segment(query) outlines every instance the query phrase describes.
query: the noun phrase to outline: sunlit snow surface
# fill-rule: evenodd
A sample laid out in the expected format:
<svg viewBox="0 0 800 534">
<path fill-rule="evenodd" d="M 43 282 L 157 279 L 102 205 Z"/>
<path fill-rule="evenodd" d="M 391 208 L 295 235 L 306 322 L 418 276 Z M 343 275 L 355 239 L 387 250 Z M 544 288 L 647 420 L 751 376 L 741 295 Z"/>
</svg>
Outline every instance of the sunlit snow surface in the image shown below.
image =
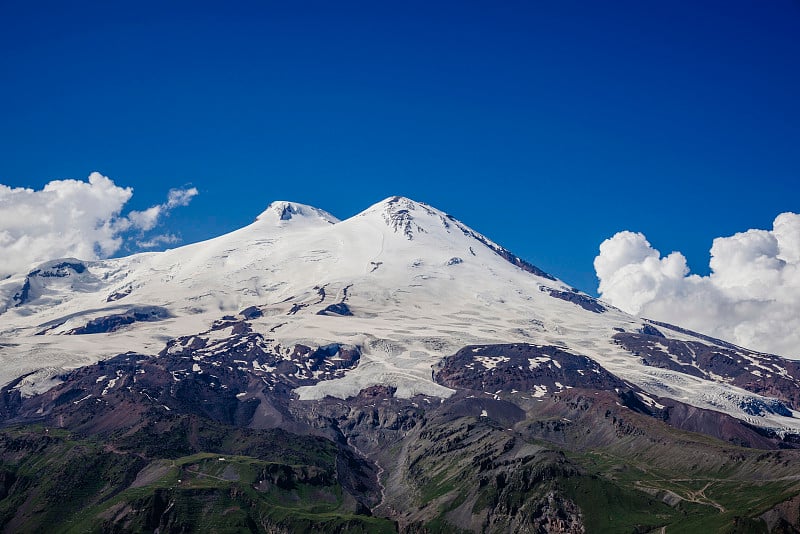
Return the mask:
<svg viewBox="0 0 800 534">
<path fill-rule="evenodd" d="M 395 196 L 343 222 L 318 209 L 294 203 L 275 202 L 250 226 L 211 240 L 160 253 L 148 253 L 112 260 L 85 262 L 86 271 L 65 276 L 37 276 L 30 285 L 28 301 L 17 307 L 26 274 L 0 281 L 0 382 L 5 384 L 23 374 L 39 370 L 19 385 L 26 394 L 50 387 L 61 370 L 81 366 L 127 351 L 157 355 L 171 338 L 206 332 L 213 321 L 257 305 L 264 315 L 250 321 L 254 330 L 284 347 L 299 343 L 315 347 L 329 342 L 361 346 L 362 356 L 359 366 L 342 377 L 297 389 L 300 399 L 353 396 L 361 389 L 375 384 L 393 385 L 402 398 L 420 393 L 447 398 L 453 391 L 431 381 L 432 366 L 465 346 L 475 344 L 527 343 L 556 346 L 591 358 L 611 372 L 654 395 L 669 397 L 700 407 L 722 411 L 758 425 L 781 430 L 800 431 L 800 418 L 748 415 L 738 406 L 758 396 L 730 385 L 646 365 L 611 340 L 620 328 L 632 333 L 642 327 L 642 321 L 610 307 L 602 314 L 550 295 L 546 288 L 570 292 L 565 284 L 524 271 L 493 250 L 500 247 L 445 214 L 426 205 Z M 159 321 L 134 323 L 107 334 L 65 335 L 72 330 L 86 325 L 90 320 L 145 306 L 163 306 L 172 316 Z M 353 316 L 319 315 L 328 305 L 344 302 Z M 666 336 L 692 340 L 687 334 L 663 330 Z M 487 358 L 481 364 L 490 368 L 497 361 Z"/>
</svg>

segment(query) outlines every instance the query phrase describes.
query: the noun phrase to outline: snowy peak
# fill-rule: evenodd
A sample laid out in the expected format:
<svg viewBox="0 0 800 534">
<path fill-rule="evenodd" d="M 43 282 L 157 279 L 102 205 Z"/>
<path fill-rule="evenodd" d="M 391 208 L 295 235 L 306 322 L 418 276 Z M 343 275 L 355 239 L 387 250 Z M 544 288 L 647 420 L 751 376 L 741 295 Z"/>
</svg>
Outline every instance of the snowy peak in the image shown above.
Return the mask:
<svg viewBox="0 0 800 534">
<path fill-rule="evenodd" d="M 80 260 L 73 258 L 64 258 L 48 261 L 40 265 L 35 269 L 28 273 L 21 288 L 12 298 L 13 306 L 18 307 L 35 299 L 50 286 L 61 286 L 70 291 L 85 291 L 94 289 L 96 285 L 95 277 L 89 272 L 86 264 Z"/>
<path fill-rule="evenodd" d="M 423 233 L 430 233 L 439 230 L 449 231 L 450 225 L 446 214 L 426 204 L 414 201 L 408 198 L 400 196 L 391 196 L 363 211 L 359 216 L 378 216 L 394 232 L 412 241 L 415 235 Z"/>
<path fill-rule="evenodd" d="M 280 226 L 284 226 L 291 223 L 292 224 L 302 221 L 307 224 L 312 223 L 334 224 L 340 221 L 337 218 L 325 211 L 311 206 L 294 202 L 284 201 L 273 201 L 255 220 Z"/>
<path fill-rule="evenodd" d="M 252 350 L 283 355 L 289 347 L 355 346 L 360 350 L 364 362 L 316 385 L 294 382 L 300 399 L 355 396 L 366 387 L 390 385 L 401 398 L 421 394 L 448 397 L 454 390 L 434 380 L 431 367 L 466 347 L 526 344 L 563 349 L 586 358 L 651 395 L 689 400 L 693 406 L 724 411 L 755 425 L 800 431 L 800 416 L 758 400 L 768 379 L 794 409 L 800 407 L 800 372 L 781 360 L 766 361 L 738 348 L 725 347 L 686 332 L 672 330 L 664 333 L 565 285 L 444 212 L 406 197 L 393 196 L 342 222 L 323 210 L 286 200 L 272 203 L 253 224 L 217 238 L 165 251 L 89 262 L 66 258 L 41 264 L 26 275 L 0 282 L 0 385 L 30 372 L 40 373 L 27 379 L 32 387 L 45 387 L 66 368 L 124 353 L 159 354 L 167 339 L 183 338 L 191 350 L 225 344 L 226 350 Z M 497 355 L 473 353 L 472 371 L 522 368 L 538 374 L 540 356 L 506 361 Z M 551 390 L 571 385 L 563 376 L 530 384 Z M 266 360 L 253 355 L 235 358 L 261 370 Z M 317 363 L 302 360 L 302 377 L 319 371 Z M 584 365 L 582 372 L 596 374 Z"/>
<path fill-rule="evenodd" d="M 395 233 L 410 241 L 423 235 L 435 240 L 437 236 L 440 243 L 445 242 L 452 243 L 460 236 L 467 241 L 469 253 L 475 255 L 474 247 L 484 246 L 510 263 L 525 271 L 548 280 L 557 281 L 555 277 L 522 259 L 481 234 L 475 231 L 454 217 L 427 204 L 400 196 L 392 196 L 372 206 L 356 217 L 379 217 Z"/>
</svg>

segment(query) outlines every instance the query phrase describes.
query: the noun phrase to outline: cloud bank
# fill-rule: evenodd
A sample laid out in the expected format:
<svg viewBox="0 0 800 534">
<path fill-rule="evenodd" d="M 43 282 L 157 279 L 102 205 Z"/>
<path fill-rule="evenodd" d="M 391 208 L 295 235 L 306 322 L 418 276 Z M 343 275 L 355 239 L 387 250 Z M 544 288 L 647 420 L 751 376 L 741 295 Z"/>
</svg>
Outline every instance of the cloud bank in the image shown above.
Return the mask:
<svg viewBox="0 0 800 534">
<path fill-rule="evenodd" d="M 623 231 L 604 241 L 594 262 L 601 297 L 615 306 L 633 314 L 687 327 L 749 348 L 800 359 L 800 213 L 782 213 L 774 221 L 772 230 L 751 229 L 728 237 L 715 238 L 711 249 L 710 276 L 691 275 L 685 257 L 678 251 L 663 257 L 647 240 L 643 234 Z"/>
<path fill-rule="evenodd" d="M 25 273 L 36 263 L 60 257 L 75 257 L 81 259 L 95 259 L 109 257 L 119 250 L 129 239 L 138 238 L 142 243 L 157 246 L 162 243 L 175 243 L 176 237 L 168 234 L 143 240 L 144 233 L 153 229 L 174 208 L 187 205 L 198 193 L 196 188 L 170 190 L 166 202 L 141 211 L 131 211 L 123 216 L 123 208 L 133 195 L 133 188 L 118 186 L 106 176 L 93 171 L 87 181 L 73 180 L 57 180 L 49 182 L 43 189 L 13 188 L 0 184 L 0 278 L 16 273 Z"/>
</svg>

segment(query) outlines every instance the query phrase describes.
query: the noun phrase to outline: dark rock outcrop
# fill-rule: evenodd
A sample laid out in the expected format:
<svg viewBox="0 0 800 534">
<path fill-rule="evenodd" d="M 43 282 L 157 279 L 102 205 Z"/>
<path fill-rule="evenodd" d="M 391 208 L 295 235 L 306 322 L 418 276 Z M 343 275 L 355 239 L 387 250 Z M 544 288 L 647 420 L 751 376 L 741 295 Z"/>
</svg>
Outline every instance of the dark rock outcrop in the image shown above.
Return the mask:
<svg viewBox="0 0 800 534">
<path fill-rule="evenodd" d="M 669 369 L 694 376 L 715 380 L 719 377 L 748 391 L 775 399 L 778 404 L 785 403 L 794 410 L 800 408 L 800 362 L 744 349 L 724 342 L 713 345 L 697 341 L 687 341 L 665 338 L 661 332 L 647 325 L 640 333 L 619 332 L 613 336 L 614 342 L 642 359 L 646 365 Z M 767 410 L 775 413 L 788 414 L 786 407 L 770 404 Z M 752 407 L 757 412 L 762 408 Z"/>
<path fill-rule="evenodd" d="M 348 305 L 343 302 L 332 304 L 322 310 L 318 311 L 316 315 L 323 315 L 346 316 L 352 316 L 353 314 Z"/>
<path fill-rule="evenodd" d="M 71 330 L 65 333 L 72 335 L 81 335 L 113 332 L 124 326 L 132 324 L 136 322 L 148 322 L 159 321 L 170 317 L 169 312 L 164 308 L 156 306 L 133 307 L 124 313 L 105 316 L 93 319 L 87 322 L 85 326 L 79 327 Z"/>
<path fill-rule="evenodd" d="M 606 309 L 598 300 L 585 294 L 581 293 L 574 289 L 570 291 L 562 291 L 546 287 L 542 287 L 542 291 L 544 291 L 552 297 L 556 298 L 575 304 L 588 311 L 596 313 L 605 313 Z"/>
<path fill-rule="evenodd" d="M 492 392 L 500 390 L 506 393 L 513 391 L 541 396 L 572 387 L 601 389 L 606 390 L 627 387 L 623 381 L 603 368 L 590 358 L 570 353 L 557 347 L 526 344 L 468 346 L 442 361 L 435 375 L 437 382 L 452 388 Z"/>
</svg>

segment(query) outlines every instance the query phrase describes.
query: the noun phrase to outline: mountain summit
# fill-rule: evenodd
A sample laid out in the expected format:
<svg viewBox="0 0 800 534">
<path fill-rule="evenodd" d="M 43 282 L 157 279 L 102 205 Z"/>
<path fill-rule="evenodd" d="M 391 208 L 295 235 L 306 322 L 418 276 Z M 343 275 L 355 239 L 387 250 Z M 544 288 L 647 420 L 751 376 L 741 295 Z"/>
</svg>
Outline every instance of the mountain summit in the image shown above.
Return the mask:
<svg viewBox="0 0 800 534">
<path fill-rule="evenodd" d="M 260 214 L 255 221 L 263 221 L 277 224 L 281 222 L 302 220 L 305 221 L 321 221 L 330 224 L 334 224 L 340 221 L 332 215 L 322 210 L 306 205 L 292 202 L 282 201 L 275 201 L 270 204 L 265 211 Z"/>
</svg>

